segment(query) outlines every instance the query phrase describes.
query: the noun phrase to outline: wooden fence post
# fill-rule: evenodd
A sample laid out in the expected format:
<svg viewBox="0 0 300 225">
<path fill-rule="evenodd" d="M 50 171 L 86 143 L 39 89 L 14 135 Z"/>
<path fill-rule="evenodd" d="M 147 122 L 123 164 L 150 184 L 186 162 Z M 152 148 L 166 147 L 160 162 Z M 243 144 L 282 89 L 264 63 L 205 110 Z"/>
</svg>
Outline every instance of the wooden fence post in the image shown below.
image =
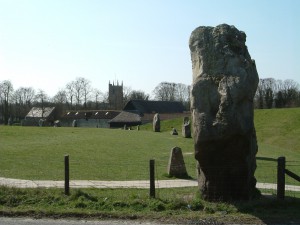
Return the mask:
<svg viewBox="0 0 300 225">
<path fill-rule="evenodd" d="M 285 195 L 285 166 L 286 160 L 285 162 L 285 157 L 279 157 L 278 159 L 277 176 L 277 199 L 282 200 L 284 199 Z"/>
<path fill-rule="evenodd" d="M 69 181 L 69 155 L 65 155 L 64 157 L 65 173 L 65 195 L 69 195 L 70 194 Z"/>
<path fill-rule="evenodd" d="M 155 198 L 155 160 L 150 160 L 150 164 L 149 162 L 150 168 L 150 198 Z"/>
</svg>

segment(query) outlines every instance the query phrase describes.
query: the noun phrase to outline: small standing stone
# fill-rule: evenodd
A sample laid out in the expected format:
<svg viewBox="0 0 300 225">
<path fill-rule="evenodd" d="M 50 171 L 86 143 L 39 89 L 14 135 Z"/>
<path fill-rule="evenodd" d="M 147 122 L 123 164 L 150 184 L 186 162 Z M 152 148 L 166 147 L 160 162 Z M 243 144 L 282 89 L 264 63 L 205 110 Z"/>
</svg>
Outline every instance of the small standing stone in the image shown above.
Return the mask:
<svg viewBox="0 0 300 225">
<path fill-rule="evenodd" d="M 168 166 L 168 175 L 176 177 L 184 177 L 188 175 L 186 169 L 182 153 L 181 148 L 177 147 L 175 147 L 171 149 L 171 151 Z"/>
<path fill-rule="evenodd" d="M 77 125 L 77 120 L 73 120 L 72 125 L 72 127 L 77 127 L 78 123 Z"/>
<path fill-rule="evenodd" d="M 156 132 L 160 132 L 160 118 L 159 113 L 157 113 L 154 115 L 153 122 L 153 131 Z"/>
<path fill-rule="evenodd" d="M 8 121 L 8 125 L 11 126 L 13 125 L 13 121 L 11 117 L 9 117 Z"/>
<path fill-rule="evenodd" d="M 56 120 L 55 122 L 54 120 L 54 127 L 61 127 L 61 125 L 60 120 Z"/>
<path fill-rule="evenodd" d="M 39 122 L 39 126 L 41 127 L 45 126 L 45 119 L 40 119 Z"/>
<path fill-rule="evenodd" d="M 177 128 L 172 128 L 171 135 L 178 135 L 178 133 L 176 129 Z"/>
</svg>

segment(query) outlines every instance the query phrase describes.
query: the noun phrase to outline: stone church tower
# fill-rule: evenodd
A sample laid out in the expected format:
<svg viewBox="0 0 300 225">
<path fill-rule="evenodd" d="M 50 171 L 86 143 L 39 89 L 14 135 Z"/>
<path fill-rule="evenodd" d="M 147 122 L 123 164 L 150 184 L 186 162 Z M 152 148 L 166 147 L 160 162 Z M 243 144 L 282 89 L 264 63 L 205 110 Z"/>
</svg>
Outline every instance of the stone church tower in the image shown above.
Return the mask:
<svg viewBox="0 0 300 225">
<path fill-rule="evenodd" d="M 110 109 L 121 110 L 123 107 L 123 81 L 121 85 L 119 85 L 118 80 L 116 84 L 114 84 L 114 81 L 112 85 L 109 81 L 109 96 L 108 101 L 109 99 L 109 105 Z"/>
</svg>

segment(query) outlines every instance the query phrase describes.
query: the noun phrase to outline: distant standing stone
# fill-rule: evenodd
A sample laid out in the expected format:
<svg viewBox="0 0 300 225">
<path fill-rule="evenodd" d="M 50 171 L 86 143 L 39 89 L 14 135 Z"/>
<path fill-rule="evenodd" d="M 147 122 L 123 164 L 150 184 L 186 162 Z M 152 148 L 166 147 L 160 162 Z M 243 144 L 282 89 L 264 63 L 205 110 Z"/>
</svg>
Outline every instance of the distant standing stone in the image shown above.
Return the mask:
<svg viewBox="0 0 300 225">
<path fill-rule="evenodd" d="M 72 125 L 72 127 L 77 127 L 78 126 L 77 121 L 78 120 L 73 120 Z"/>
<path fill-rule="evenodd" d="M 190 122 L 188 117 L 184 117 L 184 119 L 182 127 L 182 136 L 186 138 L 191 138 L 191 127 Z"/>
<path fill-rule="evenodd" d="M 182 177 L 187 176 L 187 173 L 183 157 L 182 153 L 181 148 L 177 147 L 175 147 L 171 149 L 171 151 L 168 166 L 168 175 L 176 177 Z"/>
<path fill-rule="evenodd" d="M 156 132 L 160 132 L 160 118 L 159 113 L 156 113 L 153 118 L 153 131 Z"/>
<path fill-rule="evenodd" d="M 54 120 L 54 127 L 61 127 L 61 125 L 60 120 L 56 120 L 55 122 Z"/>
<path fill-rule="evenodd" d="M 11 126 L 12 126 L 13 122 L 12 118 L 10 116 L 8 120 L 8 125 Z"/>
<path fill-rule="evenodd" d="M 178 133 L 176 129 L 177 128 L 172 128 L 171 135 L 178 135 Z"/>
</svg>

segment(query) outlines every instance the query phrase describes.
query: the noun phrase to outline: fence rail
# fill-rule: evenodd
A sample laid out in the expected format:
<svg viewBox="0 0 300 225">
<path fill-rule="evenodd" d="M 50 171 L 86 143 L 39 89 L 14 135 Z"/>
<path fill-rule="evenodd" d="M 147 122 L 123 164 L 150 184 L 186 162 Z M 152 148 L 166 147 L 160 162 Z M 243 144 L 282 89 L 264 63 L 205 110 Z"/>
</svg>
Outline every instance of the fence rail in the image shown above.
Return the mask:
<svg viewBox="0 0 300 225">
<path fill-rule="evenodd" d="M 299 182 L 300 182 L 300 177 L 286 168 L 286 158 L 284 157 L 279 157 L 278 159 L 277 176 L 277 198 L 281 200 L 283 200 L 285 197 L 285 186 L 286 188 L 285 179 L 285 175 L 287 175 L 296 180 Z"/>
<path fill-rule="evenodd" d="M 29 188 L 45 187 L 46 188 L 64 188 L 65 194 L 70 195 L 70 188 L 126 188 L 149 189 L 149 196 L 154 199 L 158 194 L 158 190 L 166 188 L 193 187 L 197 187 L 196 172 L 186 179 L 177 179 L 167 178 L 166 176 L 162 176 L 162 171 L 167 169 L 167 166 L 163 159 L 150 160 L 148 166 L 143 162 L 145 165 L 141 172 L 142 176 L 140 176 L 135 179 L 133 178 L 120 180 L 108 179 L 99 179 L 95 180 L 87 179 L 83 179 L 86 177 L 74 177 L 70 180 L 70 176 L 76 169 L 80 162 L 72 160 L 68 155 L 64 155 L 64 179 L 54 181 L 50 180 L 41 180 L 37 179 L 35 180 L 15 179 L 0 177 L 0 185 L 8 186 L 12 187 Z M 297 181 L 299 182 L 299 176 L 293 172 L 294 170 L 299 171 L 298 169 L 300 165 L 297 161 L 293 161 L 291 166 L 290 161 L 288 161 L 287 165 L 284 156 L 272 161 L 273 166 L 269 165 L 266 165 L 267 171 L 276 171 L 276 160 L 277 162 L 277 173 L 274 172 L 274 179 L 271 180 L 268 173 L 268 179 L 262 179 L 261 174 L 256 187 L 262 190 L 267 190 L 273 194 L 277 194 L 278 199 L 283 199 L 287 192 L 300 192 L 300 187 Z M 119 171 L 125 173 L 131 174 L 133 172 L 128 169 L 131 163 L 121 164 L 117 162 L 116 165 L 111 165 L 111 167 L 119 166 Z M 192 168 L 191 164 L 186 167 Z M 99 170 L 101 169 L 101 165 L 99 165 Z M 68 163 L 70 159 L 72 163 Z M 221 167 L 218 171 L 222 171 Z M 294 182 L 290 182 L 292 178 Z M 147 177 L 143 175 L 148 174 Z M 286 168 L 288 165 L 289 169 Z"/>
</svg>

